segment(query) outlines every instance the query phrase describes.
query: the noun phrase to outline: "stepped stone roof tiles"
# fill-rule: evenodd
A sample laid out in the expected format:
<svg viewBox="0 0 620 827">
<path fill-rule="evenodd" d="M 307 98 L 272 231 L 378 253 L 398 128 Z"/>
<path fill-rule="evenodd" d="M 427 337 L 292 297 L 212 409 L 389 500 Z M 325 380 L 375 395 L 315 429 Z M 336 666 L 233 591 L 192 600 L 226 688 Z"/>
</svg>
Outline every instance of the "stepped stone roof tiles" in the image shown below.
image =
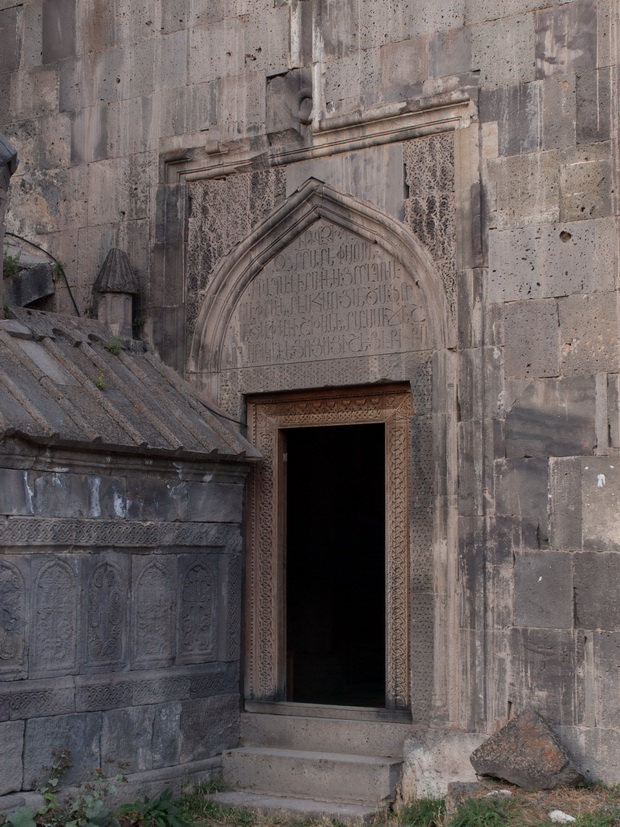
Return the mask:
<svg viewBox="0 0 620 827">
<path fill-rule="evenodd" d="M 103 323 L 94 320 L 13 307 L 11 319 L 0 321 L 0 438 L 19 437 L 41 444 L 119 452 L 162 455 L 191 459 L 256 459 L 261 455 L 216 408 L 139 342 L 124 348 Z"/>
</svg>

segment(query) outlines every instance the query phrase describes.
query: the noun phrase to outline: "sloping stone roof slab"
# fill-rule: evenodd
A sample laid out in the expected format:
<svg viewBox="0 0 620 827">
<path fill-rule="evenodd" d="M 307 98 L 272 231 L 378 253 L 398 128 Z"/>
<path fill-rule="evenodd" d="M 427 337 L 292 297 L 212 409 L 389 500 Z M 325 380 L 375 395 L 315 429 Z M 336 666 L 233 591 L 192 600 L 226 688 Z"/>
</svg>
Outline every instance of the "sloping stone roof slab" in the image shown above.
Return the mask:
<svg viewBox="0 0 620 827">
<path fill-rule="evenodd" d="M 256 459 L 261 455 L 214 406 L 140 343 L 123 348 L 106 326 L 98 321 L 20 308 L 11 308 L 12 319 L 0 321 L 0 439 L 17 436 L 40 444 L 92 449 L 109 452 L 126 452 L 195 459 Z"/>
</svg>

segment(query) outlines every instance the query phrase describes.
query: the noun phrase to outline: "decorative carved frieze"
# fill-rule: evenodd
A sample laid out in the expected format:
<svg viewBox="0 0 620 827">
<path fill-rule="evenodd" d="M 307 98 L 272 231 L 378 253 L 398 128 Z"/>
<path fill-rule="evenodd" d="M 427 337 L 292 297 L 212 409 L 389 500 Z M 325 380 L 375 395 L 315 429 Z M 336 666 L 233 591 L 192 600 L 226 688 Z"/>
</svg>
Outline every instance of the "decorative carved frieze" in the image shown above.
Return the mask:
<svg viewBox="0 0 620 827">
<path fill-rule="evenodd" d="M 230 524 L 222 525 L 199 523 L 146 522 L 122 520 L 68 519 L 40 519 L 33 517 L 12 517 L 0 523 L 0 545 L 7 546 L 64 545 L 94 547 L 149 547 L 176 546 L 221 548 L 232 545 L 234 550 L 239 550 L 239 528 Z"/>
</svg>

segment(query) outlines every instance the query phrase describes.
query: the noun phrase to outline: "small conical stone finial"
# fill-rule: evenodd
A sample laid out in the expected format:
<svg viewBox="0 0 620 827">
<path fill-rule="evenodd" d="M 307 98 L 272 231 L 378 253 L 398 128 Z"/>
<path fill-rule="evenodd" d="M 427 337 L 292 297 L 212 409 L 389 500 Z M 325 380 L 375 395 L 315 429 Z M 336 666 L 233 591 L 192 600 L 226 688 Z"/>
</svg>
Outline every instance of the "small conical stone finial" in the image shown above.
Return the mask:
<svg viewBox="0 0 620 827">
<path fill-rule="evenodd" d="M 139 284 L 126 253 L 118 248 L 112 248 L 108 253 L 94 284 L 94 291 L 100 294 L 98 305 L 98 319 L 106 323 L 113 333 L 120 338 L 125 339 L 132 337 L 133 295 L 139 294 Z"/>
</svg>

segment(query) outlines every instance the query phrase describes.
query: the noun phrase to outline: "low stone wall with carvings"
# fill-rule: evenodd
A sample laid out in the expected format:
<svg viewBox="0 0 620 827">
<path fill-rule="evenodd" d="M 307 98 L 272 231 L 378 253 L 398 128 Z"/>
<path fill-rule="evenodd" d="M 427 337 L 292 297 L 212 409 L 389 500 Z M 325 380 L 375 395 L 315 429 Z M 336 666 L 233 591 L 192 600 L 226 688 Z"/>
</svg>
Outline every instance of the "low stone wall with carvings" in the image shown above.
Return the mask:
<svg viewBox="0 0 620 827">
<path fill-rule="evenodd" d="M 167 779 L 210 777 L 217 769 L 216 755 L 237 743 L 239 708 L 239 657 L 241 594 L 241 522 L 245 467 L 224 464 L 41 450 L 21 444 L 4 445 L 0 457 L 0 738 L 0 795 L 33 789 L 35 779 L 44 780 L 54 749 L 70 747 L 74 763 L 64 780 L 73 783 L 96 766 L 115 773 L 117 761 L 128 762 L 129 777 L 155 779 L 159 769 Z"/>
</svg>

